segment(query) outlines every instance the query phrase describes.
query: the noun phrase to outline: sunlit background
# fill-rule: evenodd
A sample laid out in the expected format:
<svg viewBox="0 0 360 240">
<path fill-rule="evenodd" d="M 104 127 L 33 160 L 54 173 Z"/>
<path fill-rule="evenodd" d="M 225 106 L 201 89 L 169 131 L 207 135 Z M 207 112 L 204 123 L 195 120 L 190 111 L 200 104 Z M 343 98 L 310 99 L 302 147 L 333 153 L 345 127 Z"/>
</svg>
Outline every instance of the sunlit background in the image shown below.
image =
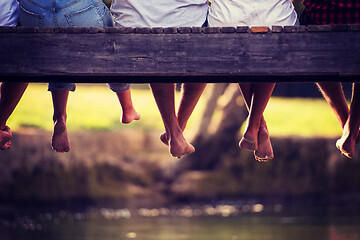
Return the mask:
<svg viewBox="0 0 360 240">
<path fill-rule="evenodd" d="M 78 84 L 75 92 L 69 94 L 68 109 L 68 117 L 67 122 L 69 131 L 94 130 L 102 130 L 113 131 L 120 130 L 124 128 L 161 131 L 164 128 L 158 111 L 150 89 L 147 84 L 134 84 L 132 88 L 132 98 L 135 108 L 142 116 L 141 121 L 136 121 L 128 125 L 121 124 L 120 120 L 121 112 L 120 105 L 115 94 L 104 84 Z M 274 96 L 270 101 L 265 112 L 265 117 L 269 126 L 272 136 L 324 137 L 338 137 L 341 133 L 341 129 L 326 101 L 321 98 L 302 98 L 298 96 L 292 97 L 280 97 Z M 30 127 L 32 127 L 48 131 L 53 131 L 52 112 L 53 114 L 51 95 L 47 90 L 47 84 L 30 84 L 14 114 L 11 117 L 8 124 L 15 132 Z M 201 120 L 204 109 L 207 103 L 205 93 L 199 102 L 187 126 L 188 131 L 184 132 L 195 133 Z M 221 109 L 226 102 L 227 95 L 223 95 L 218 98 L 219 106 L 214 113 L 215 115 L 212 123 L 215 125 L 220 121 Z M 315 85 L 307 87 L 312 91 L 316 90 Z M 176 105 L 178 102 L 180 94 L 177 90 Z M 216 126 L 210 126 L 210 128 L 216 128 Z M 212 87 L 209 83 L 208 89 Z M 239 101 L 242 101 L 239 95 Z"/>
<path fill-rule="evenodd" d="M 265 112 L 276 158 L 267 163 L 256 162 L 251 153 L 237 147 L 247 114 L 236 84 L 209 84 L 201 98 L 185 130 L 185 137 L 196 146 L 196 153 L 180 159 L 172 158 L 166 146 L 161 143 L 159 136 L 163 131 L 163 125 L 149 86 L 145 84 L 132 84 L 132 96 L 135 108 L 141 115 L 141 120 L 125 125 L 120 122 L 121 110 L 116 95 L 103 84 L 78 84 L 75 92 L 70 94 L 68 105 L 68 128 L 72 148 L 69 153 L 59 154 L 51 151 L 52 113 L 51 93 L 47 91 L 47 85 L 32 83 L 28 88 L 8 123 L 14 133 L 12 150 L 1 152 L 0 195 L 1 199 L 0 218 L 0 232 L 4 239 L 172 239 L 330 239 L 360 239 L 360 213 L 358 205 L 359 187 L 359 156 L 351 160 L 341 155 L 335 146 L 335 142 L 342 132 L 332 111 L 313 84 L 278 84 Z M 180 91 L 176 91 L 176 100 L 180 95 Z"/>
<path fill-rule="evenodd" d="M 69 95 L 67 124 L 71 145 L 71 152 L 62 154 L 51 151 L 52 117 L 53 112 L 51 96 L 46 84 L 31 83 L 8 123 L 13 133 L 12 149 L 0 153 L 0 240 L 7 240 L 121 240 L 125 239 L 159 240 L 301 240 L 305 239 L 344 240 L 360 240 L 360 152 L 357 146 L 355 159 L 347 159 L 336 149 L 335 144 L 342 132 L 334 114 L 315 86 L 309 83 L 278 84 L 264 114 L 270 133 L 275 155 L 274 159 L 266 163 L 255 161 L 253 154 L 238 147 L 246 119 L 247 112 L 236 84 L 208 84 L 184 132 L 185 138 L 195 146 L 196 152 L 180 159 L 173 158 L 159 137 L 164 130 L 160 115 L 148 84 L 132 84 L 132 97 L 135 108 L 141 115 L 141 119 L 127 125 L 120 123 L 121 109 L 117 97 L 105 84 L 77 84 L 77 90 Z M 351 97 L 350 84 L 343 84 L 348 101 Z M 302 10 L 301 0 L 294 2 L 298 13 Z M 180 96 L 179 85 L 176 94 L 176 105 Z M 111 0 L 104 1 L 110 6 Z"/>
</svg>

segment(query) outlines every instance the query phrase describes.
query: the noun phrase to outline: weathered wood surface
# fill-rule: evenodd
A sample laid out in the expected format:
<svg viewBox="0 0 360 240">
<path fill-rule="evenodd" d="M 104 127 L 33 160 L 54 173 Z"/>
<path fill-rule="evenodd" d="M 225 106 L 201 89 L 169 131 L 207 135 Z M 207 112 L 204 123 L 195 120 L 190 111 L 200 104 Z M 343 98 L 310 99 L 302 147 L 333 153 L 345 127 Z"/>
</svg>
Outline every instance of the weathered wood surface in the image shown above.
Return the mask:
<svg viewBox="0 0 360 240">
<path fill-rule="evenodd" d="M 300 82 L 313 81 L 355 81 L 360 79 L 360 25 L 338 25 L 336 26 L 293 26 L 281 27 L 275 26 L 271 29 L 250 29 L 248 27 L 202 28 L 104 28 L 68 27 L 64 28 L 6 27 L 0 28 L 0 81 L 23 81 L 40 82 L 57 81 L 80 82 L 152 82 L 157 81 L 180 82 L 188 81 L 225 82 L 252 81 Z"/>
</svg>

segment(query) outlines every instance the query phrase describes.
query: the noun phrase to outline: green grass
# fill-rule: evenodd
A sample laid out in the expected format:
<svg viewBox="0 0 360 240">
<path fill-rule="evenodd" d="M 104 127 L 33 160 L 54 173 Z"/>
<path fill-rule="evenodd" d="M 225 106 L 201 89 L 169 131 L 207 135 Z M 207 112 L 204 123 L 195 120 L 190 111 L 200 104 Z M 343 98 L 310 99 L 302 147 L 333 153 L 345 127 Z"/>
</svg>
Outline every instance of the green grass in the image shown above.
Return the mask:
<svg viewBox="0 0 360 240">
<path fill-rule="evenodd" d="M 103 84 L 92 85 L 88 84 L 77 84 L 77 88 L 75 92 L 69 94 L 67 110 L 68 116 L 67 123 L 69 132 L 83 129 L 100 130 L 115 130 L 125 127 L 148 129 L 162 130 L 163 126 L 159 112 L 150 90 L 146 85 L 133 85 L 132 90 L 132 97 L 133 103 L 136 109 L 141 115 L 141 120 L 125 125 L 120 122 L 121 110 L 118 100 L 115 94 Z M 10 118 L 7 124 L 15 131 L 23 126 L 32 126 L 51 131 L 53 127 L 52 118 L 53 111 L 52 104 L 51 93 L 47 91 L 47 84 L 30 84 L 19 104 Z M 201 114 L 201 103 L 197 111 L 193 114 L 193 118 L 199 119 Z M 193 121 L 190 121 L 188 127 L 192 126 Z M 179 94 L 177 92 L 177 100 Z"/>
<path fill-rule="evenodd" d="M 325 100 L 321 99 L 287 98 L 280 98 L 274 97 L 270 99 L 264 115 L 269 127 L 269 130 L 272 136 L 286 136 L 290 135 L 306 137 L 338 137 L 341 133 L 341 129 L 331 109 Z"/>
<path fill-rule="evenodd" d="M 75 131 L 83 129 L 100 130 L 118 130 L 122 128 L 134 128 L 162 130 L 163 126 L 160 115 L 158 111 L 150 90 L 144 85 L 133 85 L 132 92 L 132 96 L 135 108 L 141 115 L 141 120 L 127 125 L 121 124 L 119 120 L 120 119 L 121 111 L 116 95 L 103 84 L 92 85 L 82 84 L 78 84 L 75 93 L 70 93 L 68 105 L 68 127 L 69 131 Z M 321 99 L 310 99 L 284 98 L 272 97 L 265 112 L 265 117 L 268 123 L 269 129 L 272 136 L 285 136 L 292 135 L 306 137 L 322 136 L 329 137 L 336 137 L 340 135 L 341 131 L 335 117 L 327 103 Z M 50 131 L 52 130 L 52 105 L 51 94 L 47 90 L 46 84 L 30 84 L 18 106 L 9 120 L 8 125 L 15 131 L 24 126 L 31 126 Z M 190 120 L 187 128 L 189 132 L 195 132 L 203 110 L 206 104 L 202 97 Z"/>
</svg>

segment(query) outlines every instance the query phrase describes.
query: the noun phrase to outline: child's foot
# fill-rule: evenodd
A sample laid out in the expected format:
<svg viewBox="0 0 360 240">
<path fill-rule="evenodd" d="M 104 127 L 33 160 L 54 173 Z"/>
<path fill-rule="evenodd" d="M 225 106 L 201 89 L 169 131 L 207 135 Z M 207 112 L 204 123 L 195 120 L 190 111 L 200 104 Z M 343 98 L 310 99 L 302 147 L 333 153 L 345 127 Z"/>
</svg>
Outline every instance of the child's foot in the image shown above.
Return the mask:
<svg viewBox="0 0 360 240">
<path fill-rule="evenodd" d="M 0 148 L 1 150 L 5 150 L 11 147 L 11 142 L 12 134 L 9 127 L 7 126 L 5 126 L 5 128 L 1 130 L 0 131 Z"/>
<path fill-rule="evenodd" d="M 354 154 L 354 150 L 356 141 L 356 139 L 352 137 L 351 136 L 349 132 L 344 132 L 341 138 L 337 140 L 336 145 L 336 147 L 340 150 L 342 154 L 351 159 L 352 158 Z"/>
<path fill-rule="evenodd" d="M 67 131 L 66 124 L 66 120 L 63 118 L 59 118 L 59 119 L 55 121 L 54 130 L 52 138 L 52 149 L 57 152 L 61 153 L 70 151 L 70 144 Z"/>
<path fill-rule="evenodd" d="M 137 113 L 133 107 L 131 110 L 123 111 L 121 122 L 124 124 L 128 124 L 135 120 L 139 120 L 141 116 L 138 112 Z"/>
<path fill-rule="evenodd" d="M 255 129 L 247 127 L 242 138 L 239 143 L 239 146 L 240 148 L 244 148 L 248 150 L 253 151 L 257 150 L 258 146 L 258 129 Z"/>
<path fill-rule="evenodd" d="M 186 141 L 182 134 L 182 132 L 181 131 L 178 135 L 174 135 L 170 137 L 169 144 L 169 150 L 171 155 L 178 158 L 182 157 L 184 155 L 189 154 L 195 152 L 195 148 L 190 144 Z"/>
<path fill-rule="evenodd" d="M 175 157 L 180 158 L 185 155 L 188 154 L 195 152 L 195 148 L 184 140 L 182 141 L 170 141 L 170 147 L 169 145 L 170 154 Z"/>
<path fill-rule="evenodd" d="M 257 148 L 256 140 L 252 140 L 248 139 L 244 136 L 243 136 L 239 143 L 239 147 L 242 148 L 246 149 L 250 151 L 254 151 L 258 149 Z"/>
<path fill-rule="evenodd" d="M 255 159 L 259 161 L 266 161 L 271 160 L 274 156 L 272 147 L 271 142 L 269 136 L 268 130 L 266 126 L 267 125 L 261 125 L 259 129 L 258 138 L 258 148 L 254 153 Z"/>
</svg>

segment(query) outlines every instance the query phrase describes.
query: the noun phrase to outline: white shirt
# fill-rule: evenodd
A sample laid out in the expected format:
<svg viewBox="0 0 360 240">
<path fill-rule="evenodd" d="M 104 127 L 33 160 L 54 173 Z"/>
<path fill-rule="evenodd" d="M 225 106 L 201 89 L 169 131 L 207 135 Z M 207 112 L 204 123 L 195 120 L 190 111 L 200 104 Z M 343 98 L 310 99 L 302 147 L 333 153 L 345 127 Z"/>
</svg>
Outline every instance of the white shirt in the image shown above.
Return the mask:
<svg viewBox="0 0 360 240">
<path fill-rule="evenodd" d="M 232 26 L 273 26 L 289 26 L 297 24 L 297 15 L 291 0 L 213 0 L 209 12 L 208 20 L 209 26 L 215 27 Z"/>
<path fill-rule="evenodd" d="M 111 11 L 115 19 L 115 26 L 126 27 L 192 27 L 196 26 L 200 27 L 205 23 L 208 10 L 208 0 L 114 0 L 111 7 Z"/>
<path fill-rule="evenodd" d="M 18 17 L 19 13 L 18 8 L 18 2 L 15 0 L 0 0 L 0 26 L 17 26 L 18 22 Z"/>
</svg>

